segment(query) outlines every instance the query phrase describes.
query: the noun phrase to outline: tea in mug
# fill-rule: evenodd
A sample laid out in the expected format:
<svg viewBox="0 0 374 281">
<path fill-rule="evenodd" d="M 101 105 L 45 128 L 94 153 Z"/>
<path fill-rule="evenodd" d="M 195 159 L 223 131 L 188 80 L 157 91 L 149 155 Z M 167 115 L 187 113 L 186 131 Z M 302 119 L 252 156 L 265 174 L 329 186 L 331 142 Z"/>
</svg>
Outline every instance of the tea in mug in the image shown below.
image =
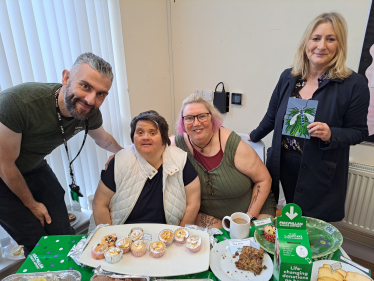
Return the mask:
<svg viewBox="0 0 374 281">
<path fill-rule="evenodd" d="M 237 224 L 247 224 L 248 222 L 248 221 L 242 218 L 236 218 L 232 220 L 234 221 L 232 222 L 235 222 Z"/>
</svg>

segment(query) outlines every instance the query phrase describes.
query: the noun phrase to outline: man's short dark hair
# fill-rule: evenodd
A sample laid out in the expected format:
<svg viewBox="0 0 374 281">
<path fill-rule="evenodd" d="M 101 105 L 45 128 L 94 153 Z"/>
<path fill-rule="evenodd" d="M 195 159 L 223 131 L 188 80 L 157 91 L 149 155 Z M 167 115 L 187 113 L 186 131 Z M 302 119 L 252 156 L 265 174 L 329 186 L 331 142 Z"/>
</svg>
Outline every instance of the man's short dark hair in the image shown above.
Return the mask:
<svg viewBox="0 0 374 281">
<path fill-rule="evenodd" d="M 86 63 L 93 69 L 97 71 L 103 76 L 110 78 L 113 83 L 114 74 L 113 76 L 112 68 L 110 64 L 100 57 L 92 53 L 87 52 L 89 53 L 84 53 L 78 56 L 72 67 L 72 71 L 76 66 L 82 65 L 80 64 Z"/>
<path fill-rule="evenodd" d="M 141 113 L 137 116 L 133 118 L 130 125 L 131 129 L 130 136 L 133 143 L 134 143 L 134 136 L 137 123 L 141 120 L 151 121 L 154 122 L 161 135 L 163 145 L 170 145 L 171 143 L 168 134 L 169 126 L 166 121 L 164 117 L 160 116 L 157 112 L 153 110 L 149 110 Z"/>
</svg>

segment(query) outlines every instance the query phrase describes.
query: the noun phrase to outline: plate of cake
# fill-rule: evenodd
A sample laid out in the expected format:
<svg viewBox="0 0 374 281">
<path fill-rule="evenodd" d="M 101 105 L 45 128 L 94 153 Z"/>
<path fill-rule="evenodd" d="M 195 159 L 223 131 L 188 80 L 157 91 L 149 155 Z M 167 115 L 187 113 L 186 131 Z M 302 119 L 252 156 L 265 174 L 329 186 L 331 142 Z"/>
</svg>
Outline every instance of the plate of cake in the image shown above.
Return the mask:
<svg viewBox="0 0 374 281">
<path fill-rule="evenodd" d="M 25 259 L 24 250 L 24 246 L 22 245 L 18 245 L 15 241 L 11 241 L 13 242 L 4 247 L 4 253 L 5 257 L 12 260 L 16 260 Z"/>
<path fill-rule="evenodd" d="M 210 244 L 209 236 L 207 232 L 172 225 L 160 224 L 126 224 L 124 225 L 106 226 L 98 229 L 94 234 L 79 259 L 79 262 L 88 266 L 96 268 L 100 265 L 103 270 L 122 274 L 141 275 L 160 277 L 191 274 L 208 270 L 209 266 Z"/>
<path fill-rule="evenodd" d="M 74 211 L 69 211 L 68 213 L 69 217 L 70 225 L 73 226 L 77 224 L 80 218 L 81 214 L 80 212 Z"/>
<path fill-rule="evenodd" d="M 226 240 L 217 244 L 211 249 L 210 262 L 210 267 L 214 274 L 222 281 L 228 281 L 235 280 L 242 281 L 255 280 L 262 281 L 271 279 L 273 272 L 273 263 L 269 255 L 261 248 L 259 250 L 249 246 L 245 246 L 240 254 L 237 253 L 233 255 L 230 251 L 228 241 Z"/>
</svg>

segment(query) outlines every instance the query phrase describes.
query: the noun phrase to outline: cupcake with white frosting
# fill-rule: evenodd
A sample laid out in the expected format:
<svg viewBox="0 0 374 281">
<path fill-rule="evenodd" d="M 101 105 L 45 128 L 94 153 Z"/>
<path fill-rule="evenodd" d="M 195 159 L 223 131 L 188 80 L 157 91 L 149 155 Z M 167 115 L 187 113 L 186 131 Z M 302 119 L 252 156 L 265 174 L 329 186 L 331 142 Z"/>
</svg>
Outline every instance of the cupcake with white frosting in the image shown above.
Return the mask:
<svg viewBox="0 0 374 281">
<path fill-rule="evenodd" d="M 165 243 L 161 241 L 155 241 L 157 242 L 153 242 L 150 246 L 150 250 L 152 257 L 157 258 L 162 257 L 164 255 L 166 247 Z"/>
<path fill-rule="evenodd" d="M 116 241 L 116 245 L 117 247 L 122 249 L 123 253 L 124 254 L 130 251 L 130 249 L 132 242 L 129 238 L 125 237 L 123 238 L 121 238 Z"/>
<path fill-rule="evenodd" d="M 121 258 L 123 253 L 122 249 L 121 249 L 117 247 L 109 247 L 104 253 L 105 258 L 107 262 L 112 264 L 115 263 L 119 262 L 119 261 Z"/>
<path fill-rule="evenodd" d="M 188 238 L 186 242 L 186 247 L 190 252 L 194 253 L 198 252 L 201 248 L 202 240 L 200 236 L 194 235 Z"/>
<path fill-rule="evenodd" d="M 140 257 L 144 255 L 146 252 L 147 245 L 146 244 L 143 240 L 138 240 L 134 242 L 133 242 L 131 246 L 131 250 L 132 254 L 136 257 Z"/>
<path fill-rule="evenodd" d="M 129 238 L 133 241 L 141 240 L 143 236 L 143 229 L 140 228 L 140 227 L 136 227 L 132 229 L 131 230 L 128 236 L 128 238 Z"/>
<path fill-rule="evenodd" d="M 183 228 L 180 228 L 176 230 L 174 234 L 174 239 L 177 243 L 182 244 L 184 244 L 188 237 L 189 237 L 189 233 L 187 229 Z"/>
<path fill-rule="evenodd" d="M 174 239 L 174 235 L 173 231 L 169 229 L 164 229 L 166 230 L 161 231 L 158 238 L 159 238 L 160 241 L 164 242 L 166 246 L 167 246 L 171 245 Z"/>
</svg>

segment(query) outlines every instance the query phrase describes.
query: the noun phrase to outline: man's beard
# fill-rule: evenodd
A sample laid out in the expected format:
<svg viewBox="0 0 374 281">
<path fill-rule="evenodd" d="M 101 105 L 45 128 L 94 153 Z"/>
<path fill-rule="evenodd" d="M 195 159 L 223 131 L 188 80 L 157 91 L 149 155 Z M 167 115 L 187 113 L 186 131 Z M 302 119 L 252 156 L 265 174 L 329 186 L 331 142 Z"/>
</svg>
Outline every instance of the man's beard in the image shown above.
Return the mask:
<svg viewBox="0 0 374 281">
<path fill-rule="evenodd" d="M 95 113 L 98 109 L 93 106 L 88 104 L 87 102 L 77 97 L 76 97 L 74 93 L 69 91 L 70 87 L 70 82 L 67 86 L 64 97 L 64 101 L 66 108 L 73 117 L 80 120 L 84 120 Z M 91 109 L 88 113 L 83 112 L 79 112 L 76 107 L 77 102 L 80 102 L 85 105 L 91 108 Z"/>
</svg>

